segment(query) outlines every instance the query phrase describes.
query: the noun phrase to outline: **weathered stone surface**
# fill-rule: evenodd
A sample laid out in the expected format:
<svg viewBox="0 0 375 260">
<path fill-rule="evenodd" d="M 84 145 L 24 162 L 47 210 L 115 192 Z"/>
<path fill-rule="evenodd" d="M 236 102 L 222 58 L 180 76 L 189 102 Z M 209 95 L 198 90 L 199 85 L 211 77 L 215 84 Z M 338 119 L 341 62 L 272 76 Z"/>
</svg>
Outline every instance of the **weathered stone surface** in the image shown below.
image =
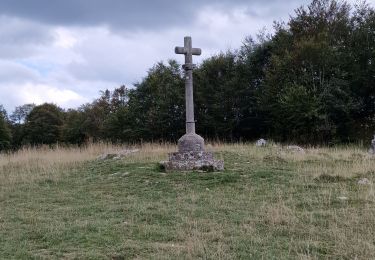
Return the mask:
<svg viewBox="0 0 375 260">
<path fill-rule="evenodd" d="M 369 154 L 374 155 L 375 155 L 375 136 L 374 134 L 374 138 L 371 142 L 371 146 L 369 150 Z"/>
<path fill-rule="evenodd" d="M 193 59 L 192 60 L 193 55 L 201 55 L 201 49 L 192 47 L 192 41 L 191 37 L 187 36 L 184 39 L 184 47 L 175 47 L 175 54 L 183 54 L 185 57 L 185 63 L 183 66 L 185 73 L 185 81 L 186 115 L 186 134 L 195 134 L 194 106 L 193 95 L 193 72 L 192 72 L 194 68 Z"/>
<path fill-rule="evenodd" d="M 189 152 L 178 152 L 169 154 L 169 161 L 165 161 L 160 163 L 163 168 L 168 172 L 175 171 L 188 171 L 192 170 L 213 171 L 220 171 L 224 170 L 224 162 L 221 160 L 215 160 L 212 153 L 210 152 L 198 151 L 200 152 L 191 151 Z"/>
<path fill-rule="evenodd" d="M 204 143 L 204 139 L 200 136 L 194 133 L 188 133 L 181 137 L 178 142 L 178 151 L 182 153 L 185 152 L 189 152 L 193 151 L 196 152 L 200 152 L 205 150 Z"/>
</svg>

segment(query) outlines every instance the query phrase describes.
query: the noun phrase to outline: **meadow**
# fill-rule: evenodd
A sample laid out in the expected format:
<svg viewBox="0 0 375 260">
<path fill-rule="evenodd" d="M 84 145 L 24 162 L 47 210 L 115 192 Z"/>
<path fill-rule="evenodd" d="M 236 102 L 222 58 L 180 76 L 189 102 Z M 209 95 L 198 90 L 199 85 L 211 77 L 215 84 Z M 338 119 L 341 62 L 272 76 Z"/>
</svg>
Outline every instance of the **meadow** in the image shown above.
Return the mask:
<svg viewBox="0 0 375 260">
<path fill-rule="evenodd" d="M 205 172 L 163 173 L 158 166 L 158 162 L 167 159 L 167 153 L 177 149 L 174 145 L 143 144 L 137 147 L 140 151 L 118 160 L 96 160 L 99 154 L 119 151 L 125 147 L 100 144 L 77 148 L 25 148 L 13 154 L 0 154 L 0 259 L 214 259 L 375 259 L 375 196 L 373 184 L 375 173 L 375 158 L 369 156 L 364 148 L 352 146 L 344 146 L 333 148 L 307 148 L 304 154 L 292 152 L 280 145 L 272 144 L 267 147 L 257 147 L 252 144 L 212 144 L 207 146 L 208 150 L 215 152 L 215 156 L 225 160 L 225 172 Z M 357 182 L 366 177 L 370 182 L 362 185 Z"/>
</svg>

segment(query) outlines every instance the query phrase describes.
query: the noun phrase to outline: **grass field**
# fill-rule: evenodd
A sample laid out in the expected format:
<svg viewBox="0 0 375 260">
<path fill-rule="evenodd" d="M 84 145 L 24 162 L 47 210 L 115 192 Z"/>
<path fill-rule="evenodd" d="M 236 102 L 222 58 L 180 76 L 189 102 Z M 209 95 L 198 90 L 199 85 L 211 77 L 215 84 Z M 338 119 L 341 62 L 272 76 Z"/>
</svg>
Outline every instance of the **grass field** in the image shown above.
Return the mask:
<svg viewBox="0 0 375 260">
<path fill-rule="evenodd" d="M 52 259 L 56 258 L 73 259 L 375 259 L 375 196 L 373 184 L 359 185 L 358 180 L 365 177 L 372 183 L 375 179 L 375 159 L 368 156 L 365 150 L 352 147 L 307 149 L 305 154 L 295 154 L 275 145 L 263 148 L 242 144 L 208 146 L 218 157 L 225 160 L 226 171 L 222 172 L 163 173 L 158 171 L 157 162 L 166 159 L 167 153 L 174 150 L 174 145 L 143 145 L 138 152 L 120 160 L 94 160 L 99 154 L 121 148 L 102 145 L 93 145 L 85 148 L 25 149 L 15 154 L 0 156 L 0 259 Z"/>
</svg>

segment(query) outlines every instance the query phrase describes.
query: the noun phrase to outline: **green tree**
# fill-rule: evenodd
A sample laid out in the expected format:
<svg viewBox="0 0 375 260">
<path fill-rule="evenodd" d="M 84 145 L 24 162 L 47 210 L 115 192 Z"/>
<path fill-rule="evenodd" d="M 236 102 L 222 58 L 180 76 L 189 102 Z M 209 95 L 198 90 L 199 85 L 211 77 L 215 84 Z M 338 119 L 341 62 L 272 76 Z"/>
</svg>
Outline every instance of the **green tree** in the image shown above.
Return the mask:
<svg viewBox="0 0 375 260">
<path fill-rule="evenodd" d="M 237 76 L 237 67 L 236 54 L 228 51 L 227 53 L 223 53 L 212 57 L 204 61 L 195 72 L 194 84 L 195 90 L 196 117 L 199 122 L 197 125 L 198 132 L 206 137 L 213 138 L 225 139 L 233 138 L 233 130 L 235 126 L 239 121 L 241 117 L 240 101 L 245 97 L 242 95 L 243 85 L 239 83 Z"/>
<path fill-rule="evenodd" d="M 276 33 L 272 40 L 273 48 L 260 99 L 262 109 L 268 118 L 268 126 L 272 134 L 282 140 L 295 140 L 303 142 L 328 142 L 334 139 L 340 141 L 349 141 L 354 135 L 352 130 L 355 124 L 353 115 L 358 108 L 357 103 L 353 98 L 348 70 L 348 65 L 351 60 L 349 45 L 351 33 L 350 6 L 346 3 L 333 0 L 313 0 L 308 7 L 302 7 L 296 10 L 296 15 L 289 20 L 288 27 L 281 24 L 276 25 Z"/>
<path fill-rule="evenodd" d="M 6 117 L 6 110 L 2 107 L 4 106 L 0 105 L 0 152 L 6 150 L 10 148 L 11 142 L 11 133 L 9 129 Z"/>
<path fill-rule="evenodd" d="M 350 86 L 354 94 L 354 98 L 359 105 L 355 115 L 354 116 L 357 122 L 354 131 L 367 139 L 371 138 L 375 131 L 375 76 L 375 9 L 366 3 L 359 4 L 354 11 L 351 20 L 352 31 L 350 39 L 350 59 L 348 59 L 347 65 L 348 77 L 351 79 Z"/>
<path fill-rule="evenodd" d="M 10 120 L 11 120 L 13 124 L 22 124 L 25 120 L 26 118 L 35 107 L 37 105 L 33 104 L 25 104 L 21 106 L 17 106 L 14 111 L 10 116 Z"/>
<path fill-rule="evenodd" d="M 111 141 L 115 142 L 124 141 L 130 141 L 129 135 L 128 124 L 128 106 L 129 92 L 125 85 L 118 87 L 111 92 L 110 101 L 110 108 L 111 106 L 110 112 L 106 118 L 104 122 L 104 134 L 105 132 L 104 138 Z"/>
<path fill-rule="evenodd" d="M 21 106 L 17 106 L 13 112 L 9 117 L 10 119 L 10 127 L 12 135 L 12 148 L 15 149 L 20 147 L 24 144 L 25 134 L 25 122 L 26 118 L 35 107 L 35 104 L 26 104 Z"/>
<path fill-rule="evenodd" d="M 74 144 L 82 144 L 89 139 L 87 132 L 84 127 L 85 117 L 86 116 L 82 110 L 80 109 L 74 110 L 76 109 L 69 109 L 65 114 L 64 125 L 63 123 L 62 130 L 62 140 L 67 143 Z"/>
<path fill-rule="evenodd" d="M 35 107 L 26 118 L 25 131 L 25 142 L 35 145 L 40 144 L 53 144 L 61 140 L 61 129 L 63 122 L 63 110 L 55 105 L 46 103 Z"/>
<path fill-rule="evenodd" d="M 176 61 L 170 60 L 167 65 L 160 63 L 156 64 L 153 68 L 149 70 L 148 74 L 142 82 L 136 84 L 136 89 L 129 91 L 129 97 L 128 107 L 127 128 L 123 130 L 134 140 L 177 140 L 185 131 L 184 125 L 185 120 L 184 83 L 180 66 Z"/>
</svg>

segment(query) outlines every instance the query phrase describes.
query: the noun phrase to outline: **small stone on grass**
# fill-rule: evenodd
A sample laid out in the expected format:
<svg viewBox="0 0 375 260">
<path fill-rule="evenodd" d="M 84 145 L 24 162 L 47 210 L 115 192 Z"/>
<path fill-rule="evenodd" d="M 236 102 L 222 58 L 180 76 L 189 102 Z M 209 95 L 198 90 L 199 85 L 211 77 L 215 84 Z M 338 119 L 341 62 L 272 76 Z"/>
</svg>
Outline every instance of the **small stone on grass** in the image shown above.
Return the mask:
<svg viewBox="0 0 375 260">
<path fill-rule="evenodd" d="M 370 180 L 366 178 L 363 178 L 359 180 L 358 183 L 360 185 L 370 185 L 371 184 Z"/>
</svg>

